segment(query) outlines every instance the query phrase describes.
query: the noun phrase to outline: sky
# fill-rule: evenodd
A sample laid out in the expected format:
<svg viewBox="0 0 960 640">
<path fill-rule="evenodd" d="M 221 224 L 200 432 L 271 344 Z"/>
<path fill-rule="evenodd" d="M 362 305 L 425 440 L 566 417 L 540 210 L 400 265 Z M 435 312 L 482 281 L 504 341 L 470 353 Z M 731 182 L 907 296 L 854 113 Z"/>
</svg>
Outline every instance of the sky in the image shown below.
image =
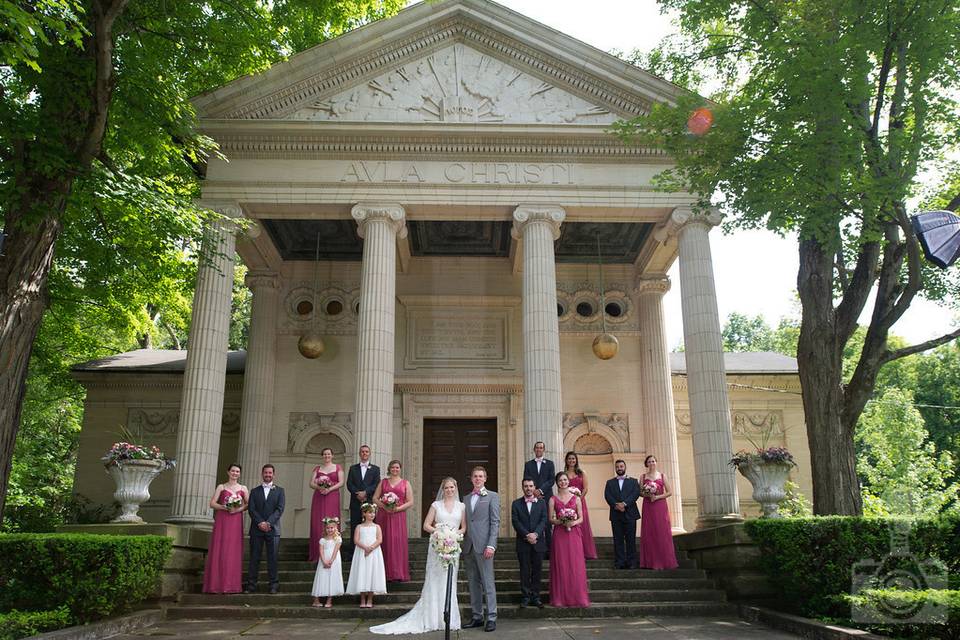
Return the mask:
<svg viewBox="0 0 960 640">
<path fill-rule="evenodd" d="M 776 326 L 783 316 L 799 316 L 799 303 L 796 296 L 798 254 L 795 238 L 780 238 L 769 231 L 737 231 L 728 235 L 716 228 L 710 235 L 721 324 L 732 311 L 752 316 L 762 315 L 771 326 Z M 669 16 L 661 15 L 655 0 L 594 0 L 588 4 L 581 0 L 496 0 L 501 4 L 604 51 L 618 50 L 628 52 L 634 49 L 648 50 L 675 29 Z M 893 332 L 913 343 L 936 337 L 951 330 L 955 320 L 950 310 L 927 301 L 915 300 L 910 309 L 893 328 Z M 683 341 L 678 262 L 669 273 L 674 286 L 664 300 L 669 345 L 672 350 Z M 861 321 L 868 322 L 871 308 L 868 303 Z"/>
</svg>

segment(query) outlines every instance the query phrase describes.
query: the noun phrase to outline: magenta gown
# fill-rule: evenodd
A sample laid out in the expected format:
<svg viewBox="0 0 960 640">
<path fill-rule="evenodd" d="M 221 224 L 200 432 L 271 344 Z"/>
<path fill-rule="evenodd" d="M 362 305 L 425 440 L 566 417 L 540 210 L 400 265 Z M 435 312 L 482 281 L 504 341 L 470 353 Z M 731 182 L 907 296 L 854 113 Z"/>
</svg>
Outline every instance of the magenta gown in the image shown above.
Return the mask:
<svg viewBox="0 0 960 640">
<path fill-rule="evenodd" d="M 595 559 L 598 557 L 590 523 L 588 509 L 585 499 L 581 498 L 581 503 L 583 522 L 580 526 L 582 533 L 585 559 Z M 583 478 L 574 474 L 569 476 L 570 487 L 574 487 L 583 492 Z"/>
<path fill-rule="evenodd" d="M 642 505 L 641 524 L 639 550 L 639 564 L 640 568 L 659 569 L 673 569 L 678 567 L 673 540 L 668 506 L 666 500 L 653 501 L 644 496 Z M 664 494 L 664 485 L 661 477 L 654 481 L 644 478 L 643 483 L 647 485 L 656 485 L 656 495 Z"/>
<path fill-rule="evenodd" d="M 312 500 L 310 533 L 309 540 L 309 561 L 314 563 L 319 562 L 320 554 L 319 542 L 324 532 L 323 517 L 340 517 L 340 499 L 339 490 L 333 491 L 324 495 L 315 490 Z M 332 484 L 337 484 L 339 480 L 339 466 L 334 471 L 329 473 L 317 472 L 314 479 L 325 474 L 329 478 Z"/>
<path fill-rule="evenodd" d="M 552 531 L 550 566 L 550 605 L 557 607 L 586 607 L 590 606 L 582 535 L 581 525 L 573 526 L 569 531 L 563 525 L 555 525 Z M 566 504 L 561 503 L 555 495 L 550 498 L 554 503 L 554 508 L 557 512 L 562 508 L 575 508 L 577 496 L 572 496 Z"/>
<path fill-rule="evenodd" d="M 231 513 L 217 509 L 214 514 L 214 521 L 204 572 L 202 592 L 207 593 L 238 593 L 242 591 L 243 526 L 244 517 L 242 512 Z M 222 505 L 233 494 L 224 488 L 217 500 Z M 244 495 L 242 491 L 238 495 Z"/>
<path fill-rule="evenodd" d="M 375 521 L 381 526 L 383 542 L 381 546 L 383 553 L 385 566 L 386 580 L 391 581 L 408 582 L 410 578 L 408 551 L 407 524 L 406 511 L 392 512 L 386 509 L 379 509 Z M 399 504 L 406 502 L 407 481 L 403 481 L 395 487 L 391 487 L 387 478 L 381 480 L 381 501 L 386 493 L 391 492 L 397 495 Z"/>
</svg>

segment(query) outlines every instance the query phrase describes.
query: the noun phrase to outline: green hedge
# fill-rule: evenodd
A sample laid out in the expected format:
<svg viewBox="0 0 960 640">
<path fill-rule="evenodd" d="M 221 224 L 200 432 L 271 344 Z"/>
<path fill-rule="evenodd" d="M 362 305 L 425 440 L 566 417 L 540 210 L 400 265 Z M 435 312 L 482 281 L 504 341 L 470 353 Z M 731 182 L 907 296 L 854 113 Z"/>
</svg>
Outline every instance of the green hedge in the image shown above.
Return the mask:
<svg viewBox="0 0 960 640">
<path fill-rule="evenodd" d="M 873 560 L 880 562 L 875 572 L 882 577 L 900 569 L 908 575 L 920 575 L 933 572 L 927 564 L 917 565 L 907 558 L 892 558 L 890 532 L 893 525 L 908 527 L 909 552 L 922 563 L 932 561 L 941 562 L 949 572 L 949 588 L 957 589 L 960 582 L 960 515 L 946 515 L 935 519 L 913 521 L 904 519 L 831 516 L 808 518 L 762 519 L 751 520 L 746 523 L 747 532 L 763 551 L 761 565 L 778 591 L 784 607 L 800 615 L 844 619 L 850 616 L 850 603 L 846 597 L 851 591 L 854 565 L 868 571 L 860 571 L 861 576 L 869 575 L 870 566 L 863 563 Z"/>
<path fill-rule="evenodd" d="M 63 606 L 70 612 L 70 623 L 84 623 L 130 609 L 135 604 L 153 595 L 159 586 L 162 570 L 172 548 L 172 540 L 161 536 L 122 536 L 75 534 L 0 534 L 0 612 Z"/>
<path fill-rule="evenodd" d="M 0 614 L 0 640 L 15 640 L 32 636 L 49 631 L 63 628 L 70 625 L 70 614 L 66 606 L 52 611 L 12 611 Z"/>
<path fill-rule="evenodd" d="M 870 623 L 859 625 L 872 631 L 902 638 L 960 640 L 960 590 L 912 590 L 876 589 L 863 591 L 854 596 L 848 596 L 844 598 L 850 605 L 858 608 L 862 613 L 880 620 L 887 618 L 896 618 L 897 614 L 918 619 L 937 619 L 937 624 L 903 623 L 894 624 Z"/>
</svg>

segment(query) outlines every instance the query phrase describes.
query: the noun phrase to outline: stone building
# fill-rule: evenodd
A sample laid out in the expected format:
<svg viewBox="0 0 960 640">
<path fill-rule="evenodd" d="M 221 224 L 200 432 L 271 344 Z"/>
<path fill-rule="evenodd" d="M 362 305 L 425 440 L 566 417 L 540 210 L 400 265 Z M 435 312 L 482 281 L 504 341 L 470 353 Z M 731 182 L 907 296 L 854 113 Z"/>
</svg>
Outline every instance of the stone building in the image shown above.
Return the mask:
<svg viewBox="0 0 960 640">
<path fill-rule="evenodd" d="M 588 498 L 599 534 L 609 532 L 601 493 L 616 457 L 638 476 L 644 456 L 654 452 L 677 491 L 669 503 L 676 528 L 689 529 L 741 518 L 737 479 L 728 464 L 731 452 L 764 431 L 798 454 L 797 480 L 809 494 L 810 472 L 795 361 L 773 354 L 722 355 L 709 237 L 717 215 L 693 211 L 691 193 L 655 191 L 651 179 L 671 163 L 660 149 L 625 146 L 606 132 L 609 124 L 675 100 L 680 89 L 600 51 L 486 0 L 449 0 L 418 5 L 310 49 L 257 76 L 245 77 L 194 100 L 205 132 L 219 143 L 225 159 L 210 158 L 202 188 L 202 204 L 227 216 L 208 230 L 213 259 L 200 264 L 188 352 L 138 351 L 78 367 L 75 374 L 88 390 L 76 485 L 78 493 L 108 502 L 111 483 L 97 466 L 121 425 L 178 457 L 178 469 L 155 482 L 146 518 L 202 527 L 212 522 L 207 502 L 228 461 L 240 460 L 247 484 L 256 484 L 260 465 L 272 461 L 289 496 L 283 531 L 306 536 L 310 501 L 308 475 L 326 445 L 347 465 L 361 443 L 369 444 L 379 465 L 398 457 L 418 496 L 410 521 L 412 535 L 445 474 L 462 479 L 477 462 L 488 466 L 491 486 L 510 497 L 519 494 L 521 468 L 538 439 L 556 461 L 566 449 L 579 451 L 593 488 Z M 246 264 L 253 301 L 248 352 L 227 353 L 227 333 L 234 252 Z M 665 273 L 679 259 L 685 354 L 668 354 L 661 299 L 671 286 Z M 617 357 L 601 361 L 590 347 L 604 328 L 620 340 Z M 240 232 L 230 218 L 251 223 Z"/>
</svg>

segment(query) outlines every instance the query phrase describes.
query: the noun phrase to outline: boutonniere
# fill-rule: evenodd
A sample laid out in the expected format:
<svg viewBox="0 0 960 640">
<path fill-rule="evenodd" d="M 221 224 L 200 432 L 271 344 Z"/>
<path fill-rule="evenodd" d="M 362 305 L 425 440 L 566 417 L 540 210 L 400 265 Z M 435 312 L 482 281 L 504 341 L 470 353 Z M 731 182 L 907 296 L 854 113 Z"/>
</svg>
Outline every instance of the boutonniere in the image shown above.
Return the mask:
<svg viewBox="0 0 960 640">
<path fill-rule="evenodd" d="M 480 496 L 482 497 L 486 497 L 488 494 L 488 492 L 486 488 L 482 488 L 479 493 Z"/>
</svg>

